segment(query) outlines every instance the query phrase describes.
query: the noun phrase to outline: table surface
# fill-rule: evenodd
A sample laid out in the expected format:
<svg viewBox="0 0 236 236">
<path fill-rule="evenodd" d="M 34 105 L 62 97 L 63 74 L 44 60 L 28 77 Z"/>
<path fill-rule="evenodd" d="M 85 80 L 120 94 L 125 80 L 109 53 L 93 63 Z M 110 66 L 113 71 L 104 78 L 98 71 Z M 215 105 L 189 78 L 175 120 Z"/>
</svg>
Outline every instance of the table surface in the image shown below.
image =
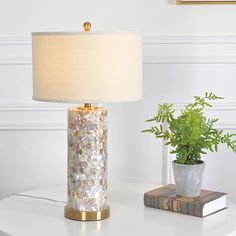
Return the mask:
<svg viewBox="0 0 236 236">
<path fill-rule="evenodd" d="M 102 221 L 92 222 L 84 222 L 74 221 L 64 218 L 64 203 L 20 196 L 11 196 L 0 201 L 0 236 L 2 230 L 10 235 L 19 236 L 84 236 L 82 235 L 93 236 L 99 235 L 106 236 L 155 236 L 183 235 L 193 236 L 212 235 L 217 236 L 230 235 L 228 236 L 236 235 L 236 205 L 228 203 L 229 208 L 205 218 L 199 218 L 146 207 L 143 206 L 143 193 L 157 187 L 153 185 L 133 184 L 113 184 L 109 189 L 110 196 L 111 218 Z M 66 202 L 66 185 L 28 191 L 21 194 L 53 199 Z"/>
</svg>

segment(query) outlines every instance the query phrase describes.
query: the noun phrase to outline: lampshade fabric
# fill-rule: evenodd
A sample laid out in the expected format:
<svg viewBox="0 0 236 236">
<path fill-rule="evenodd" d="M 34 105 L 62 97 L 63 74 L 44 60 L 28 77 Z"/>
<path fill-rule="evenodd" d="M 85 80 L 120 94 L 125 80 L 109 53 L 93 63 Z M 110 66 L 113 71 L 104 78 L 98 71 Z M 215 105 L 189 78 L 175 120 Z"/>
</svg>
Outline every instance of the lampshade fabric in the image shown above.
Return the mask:
<svg viewBox="0 0 236 236">
<path fill-rule="evenodd" d="M 32 33 L 33 74 L 33 99 L 44 101 L 67 102 L 91 102 L 128 101 L 140 99 L 142 96 L 142 40 L 140 35 L 136 33 L 109 33 L 89 32 L 61 33 Z"/>
</svg>

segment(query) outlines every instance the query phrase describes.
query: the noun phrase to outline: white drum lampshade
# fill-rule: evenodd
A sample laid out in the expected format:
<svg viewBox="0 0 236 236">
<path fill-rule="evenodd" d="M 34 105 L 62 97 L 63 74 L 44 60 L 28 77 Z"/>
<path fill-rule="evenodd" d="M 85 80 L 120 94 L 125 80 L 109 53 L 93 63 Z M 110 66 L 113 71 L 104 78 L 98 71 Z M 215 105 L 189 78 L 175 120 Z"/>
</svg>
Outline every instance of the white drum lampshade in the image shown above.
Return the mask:
<svg viewBox="0 0 236 236">
<path fill-rule="evenodd" d="M 33 47 L 33 98 L 36 100 L 62 102 L 98 102 L 117 101 L 115 102 L 136 100 L 142 97 L 142 46 L 141 36 L 136 33 L 108 33 L 86 32 L 81 32 L 77 33 L 32 33 Z"/>
<path fill-rule="evenodd" d="M 140 34 L 122 32 L 112 33 L 86 32 L 91 27 L 90 23 L 84 23 L 85 32 L 70 32 L 32 33 L 33 71 L 33 99 L 41 101 L 77 103 L 84 102 L 84 106 L 73 108 L 68 110 L 68 197 L 67 204 L 65 208 L 65 217 L 75 220 L 101 220 L 109 217 L 109 212 L 107 184 L 107 111 L 103 108 L 99 106 L 94 106 L 90 103 L 107 102 L 117 102 L 137 100 L 142 97 L 142 42 Z"/>
</svg>

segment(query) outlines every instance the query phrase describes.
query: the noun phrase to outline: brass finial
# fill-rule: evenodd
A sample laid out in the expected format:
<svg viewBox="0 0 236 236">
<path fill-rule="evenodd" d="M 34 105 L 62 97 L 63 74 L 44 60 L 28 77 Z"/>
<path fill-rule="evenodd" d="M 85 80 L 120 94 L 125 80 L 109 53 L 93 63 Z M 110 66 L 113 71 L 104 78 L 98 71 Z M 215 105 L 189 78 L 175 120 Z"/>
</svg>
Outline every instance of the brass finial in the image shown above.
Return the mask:
<svg viewBox="0 0 236 236">
<path fill-rule="evenodd" d="M 84 22 L 83 27 L 85 32 L 86 31 L 90 31 L 91 27 L 92 27 L 90 22 Z"/>
</svg>

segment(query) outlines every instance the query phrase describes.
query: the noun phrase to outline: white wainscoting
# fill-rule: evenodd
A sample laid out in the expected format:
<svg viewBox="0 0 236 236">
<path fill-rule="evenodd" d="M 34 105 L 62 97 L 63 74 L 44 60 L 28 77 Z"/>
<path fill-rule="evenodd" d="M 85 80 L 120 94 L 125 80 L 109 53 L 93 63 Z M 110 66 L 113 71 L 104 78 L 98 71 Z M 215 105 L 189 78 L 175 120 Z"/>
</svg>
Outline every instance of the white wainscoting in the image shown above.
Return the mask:
<svg viewBox="0 0 236 236">
<path fill-rule="evenodd" d="M 207 91 L 212 91 L 227 98 L 222 102 L 217 104 L 213 110 L 207 111 L 210 115 L 220 117 L 219 128 L 223 128 L 230 132 L 236 132 L 236 95 L 235 91 L 236 83 L 236 37 L 160 37 L 148 35 L 143 39 L 144 51 L 144 96 L 143 100 L 131 103 L 106 104 L 109 111 L 109 176 L 110 182 L 117 182 L 124 181 L 162 184 L 172 181 L 171 166 L 171 157 L 168 153 L 168 149 L 150 135 L 139 132 L 149 126 L 143 121 L 154 115 L 158 103 L 168 102 L 175 103 L 177 110 L 181 109 L 185 103 L 189 101 L 193 95 L 200 95 Z M 14 192 L 55 184 L 59 184 L 66 181 L 66 110 L 69 105 L 33 102 L 31 99 L 32 95 L 31 56 L 31 39 L 27 37 L 0 37 L 0 149 L 2 158 L 0 158 L 0 198 Z M 211 154 L 207 155 L 207 167 L 205 175 L 205 187 L 229 192 L 231 200 L 236 202 L 236 195 L 232 190 L 232 186 L 236 187 L 234 181 L 236 174 L 231 166 L 236 166 L 236 156 L 223 147 L 216 156 L 227 156 L 219 160 Z"/>
</svg>

